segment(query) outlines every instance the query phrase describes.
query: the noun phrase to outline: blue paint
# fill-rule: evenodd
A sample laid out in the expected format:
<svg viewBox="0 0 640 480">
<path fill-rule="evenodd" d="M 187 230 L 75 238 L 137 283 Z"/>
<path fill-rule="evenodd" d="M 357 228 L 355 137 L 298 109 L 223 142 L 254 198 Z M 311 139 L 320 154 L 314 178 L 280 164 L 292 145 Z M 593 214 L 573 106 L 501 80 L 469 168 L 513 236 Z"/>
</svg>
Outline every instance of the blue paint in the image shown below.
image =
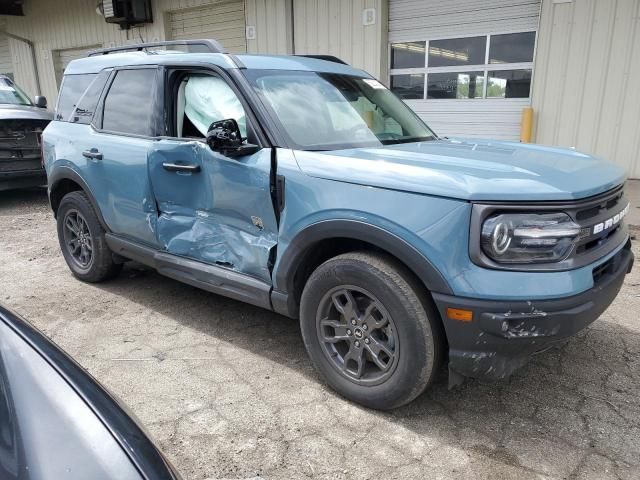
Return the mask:
<svg viewBox="0 0 640 480">
<path fill-rule="evenodd" d="M 440 140 L 426 142 L 324 152 L 297 152 L 296 157 L 301 169 L 310 176 L 398 190 L 469 200 L 511 200 L 515 201 L 566 200 L 583 198 L 604 192 L 622 183 L 625 177 L 623 168 L 573 150 L 505 142 L 470 140 Z"/>
</svg>

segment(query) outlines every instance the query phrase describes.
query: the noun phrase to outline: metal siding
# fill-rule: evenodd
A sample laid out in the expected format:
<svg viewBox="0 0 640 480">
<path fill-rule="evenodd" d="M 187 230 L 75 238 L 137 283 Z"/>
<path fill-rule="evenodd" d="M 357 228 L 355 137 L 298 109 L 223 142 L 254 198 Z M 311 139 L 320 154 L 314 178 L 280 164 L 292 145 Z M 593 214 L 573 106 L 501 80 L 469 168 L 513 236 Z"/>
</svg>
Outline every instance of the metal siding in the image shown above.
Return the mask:
<svg viewBox="0 0 640 480">
<path fill-rule="evenodd" d="M 30 0 L 24 4 L 25 17 L 11 17 L 6 24 L 7 31 L 35 42 L 36 58 L 43 94 L 47 96 L 53 105 L 57 96 L 57 88 L 55 72 L 55 50 L 84 48 L 91 45 L 110 46 L 141 42 L 141 38 L 146 41 L 156 41 L 165 39 L 170 33 L 170 12 L 207 5 L 224 4 L 229 2 L 218 0 L 151 0 L 154 22 L 126 30 L 120 30 L 118 26 L 106 23 L 95 11 L 96 2 L 89 2 L 85 0 Z M 246 11 L 261 22 L 263 18 L 268 19 L 257 28 L 258 40 L 249 44 L 249 51 L 260 52 L 287 53 L 287 33 L 284 28 L 285 20 L 281 16 L 285 10 L 286 0 L 245 0 Z M 33 79 L 33 68 L 28 47 L 20 42 L 11 40 L 15 76 L 17 81 L 31 94 L 35 94 L 35 83 Z M 261 42 L 268 42 L 266 48 Z M 241 31 L 244 39 L 244 26 Z"/>
<path fill-rule="evenodd" d="M 75 48 L 59 50 L 53 50 L 52 55 L 57 88 L 60 86 L 65 68 L 73 60 L 85 57 L 90 51 L 101 47 L 98 45 L 93 45 L 83 48 Z"/>
<path fill-rule="evenodd" d="M 484 100 L 476 99 L 462 100 L 407 100 L 406 102 L 438 135 L 452 137 L 477 137 L 511 141 L 519 139 L 521 115 L 522 109 L 530 103 L 529 99 L 488 99 Z"/>
<path fill-rule="evenodd" d="M 12 59 L 11 50 L 8 37 L 0 34 L 0 74 L 13 74 L 13 64 Z"/>
<path fill-rule="evenodd" d="M 543 0 L 532 101 L 536 114 L 536 142 L 571 147 L 609 159 L 624 167 L 632 178 L 640 178 L 640 91 L 637 87 L 640 82 L 640 0 L 613 0 L 605 2 L 594 0 L 575 0 L 570 3 L 555 4 L 550 0 Z"/>
<path fill-rule="evenodd" d="M 13 68 L 14 78 L 17 84 L 32 98 L 38 93 L 36 88 L 35 75 L 31 58 L 31 50 L 28 45 L 23 42 L 13 39 L 9 39 L 9 43 L 12 55 L 13 63 Z M 49 98 L 50 103 L 55 101 L 55 97 Z"/>
<path fill-rule="evenodd" d="M 167 24 L 168 28 L 168 36 L 172 39 L 184 39 L 213 38 L 217 40 L 229 51 L 233 53 L 246 53 L 244 1 L 236 0 L 223 3 L 219 2 L 209 5 L 168 12 Z"/>
<path fill-rule="evenodd" d="M 247 52 L 249 53 L 292 54 L 291 23 L 291 0 L 245 0 L 246 24 L 256 28 L 256 36 L 255 40 L 247 40 Z"/>
<path fill-rule="evenodd" d="M 390 0 L 389 9 L 389 41 L 394 42 L 411 41 L 419 39 L 465 36 L 498 32 L 537 30 L 540 6 L 540 0 Z"/>
<path fill-rule="evenodd" d="M 385 73 L 383 57 L 386 57 L 386 0 L 293 0 L 293 16 L 294 46 L 296 54 L 322 54 L 335 55 L 355 67 L 365 70 L 378 78 Z M 376 22 L 372 25 L 363 26 L 363 9 L 374 8 L 376 12 Z"/>
</svg>

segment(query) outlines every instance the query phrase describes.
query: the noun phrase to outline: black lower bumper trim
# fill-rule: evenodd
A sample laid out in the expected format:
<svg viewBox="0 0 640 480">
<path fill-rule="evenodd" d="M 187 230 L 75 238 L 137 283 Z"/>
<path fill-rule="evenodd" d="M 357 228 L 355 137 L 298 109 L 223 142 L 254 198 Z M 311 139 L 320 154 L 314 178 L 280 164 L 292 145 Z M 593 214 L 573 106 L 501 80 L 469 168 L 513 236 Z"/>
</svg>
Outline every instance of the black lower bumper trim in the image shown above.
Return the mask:
<svg viewBox="0 0 640 480">
<path fill-rule="evenodd" d="M 604 274 L 600 272 L 597 284 L 591 289 L 581 294 L 565 298 L 539 301 L 498 301 L 473 299 L 437 294 L 433 295 L 444 323 L 449 345 L 449 369 L 464 376 L 493 380 L 506 378 L 527 362 L 531 355 L 547 349 L 582 330 L 598 318 L 615 299 L 623 283 L 625 275 L 631 271 L 634 260 L 629 243 L 609 261 Z M 470 322 L 463 322 L 447 318 L 447 308 L 472 310 L 474 319 Z"/>
<path fill-rule="evenodd" d="M 0 191 L 7 190 L 40 186 L 43 186 L 47 184 L 47 177 L 45 171 L 41 170 L 42 171 L 28 172 L 22 172 L 0 173 Z"/>
</svg>

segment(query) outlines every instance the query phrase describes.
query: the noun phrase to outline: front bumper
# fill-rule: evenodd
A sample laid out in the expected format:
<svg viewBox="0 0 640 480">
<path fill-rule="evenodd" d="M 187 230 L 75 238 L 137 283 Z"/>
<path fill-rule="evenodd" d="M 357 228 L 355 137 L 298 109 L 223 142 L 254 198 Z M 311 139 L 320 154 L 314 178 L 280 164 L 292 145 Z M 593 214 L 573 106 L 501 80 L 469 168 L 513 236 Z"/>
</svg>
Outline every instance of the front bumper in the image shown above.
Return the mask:
<svg viewBox="0 0 640 480">
<path fill-rule="evenodd" d="M 504 379 L 526 363 L 532 355 L 547 349 L 580 331 L 597 319 L 608 307 L 616 297 L 623 283 L 625 275 L 631 271 L 634 260 L 630 239 L 625 247 L 603 264 L 594 269 L 594 288 L 577 295 L 560 299 L 528 301 L 504 301 L 482 300 L 438 294 L 433 295 L 445 327 L 449 348 L 449 365 L 450 375 L 492 380 Z M 465 322 L 449 319 L 446 312 L 450 308 L 469 310 L 473 312 L 472 322 Z"/>
</svg>

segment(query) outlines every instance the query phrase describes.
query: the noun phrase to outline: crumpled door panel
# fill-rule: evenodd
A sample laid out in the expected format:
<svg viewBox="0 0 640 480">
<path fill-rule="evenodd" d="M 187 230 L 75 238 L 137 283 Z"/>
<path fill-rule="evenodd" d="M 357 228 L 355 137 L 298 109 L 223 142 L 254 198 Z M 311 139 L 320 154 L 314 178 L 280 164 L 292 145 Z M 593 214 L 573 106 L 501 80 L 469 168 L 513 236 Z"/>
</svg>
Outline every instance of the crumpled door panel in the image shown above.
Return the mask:
<svg viewBox="0 0 640 480">
<path fill-rule="evenodd" d="M 233 160 L 213 152 L 201 141 L 183 142 L 172 140 L 161 140 L 149 157 L 149 172 L 158 209 L 157 226 L 158 241 L 167 252 L 211 264 L 223 266 L 271 282 L 269 259 L 271 250 L 277 244 L 277 225 L 270 195 L 270 152 L 266 149 L 250 156 Z M 162 165 L 166 163 L 187 163 L 200 166 L 200 173 L 182 173 L 165 170 Z"/>
</svg>

